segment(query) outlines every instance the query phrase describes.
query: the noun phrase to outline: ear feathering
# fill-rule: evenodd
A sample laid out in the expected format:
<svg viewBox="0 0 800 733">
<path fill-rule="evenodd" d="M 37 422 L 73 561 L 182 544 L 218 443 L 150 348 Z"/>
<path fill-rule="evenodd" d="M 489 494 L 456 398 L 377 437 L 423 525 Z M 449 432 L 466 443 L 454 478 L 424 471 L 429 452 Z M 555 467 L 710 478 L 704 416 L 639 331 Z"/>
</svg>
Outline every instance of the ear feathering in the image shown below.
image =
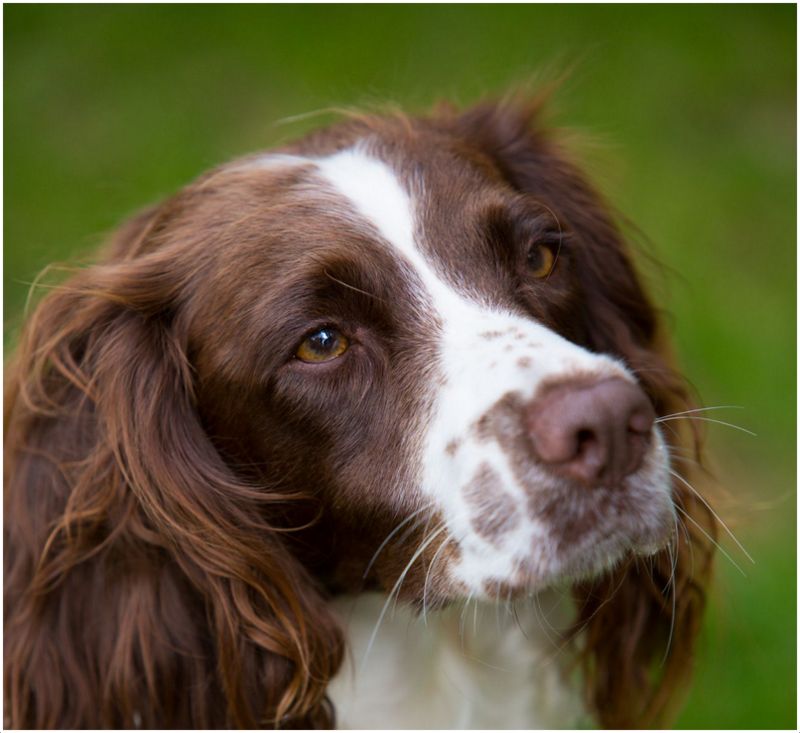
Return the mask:
<svg viewBox="0 0 800 733">
<path fill-rule="evenodd" d="M 174 315 L 174 300 L 180 297 L 181 262 L 158 251 L 130 260 L 125 255 L 153 225 L 145 214 L 116 242 L 117 261 L 87 269 L 47 296 L 30 318 L 6 384 L 5 518 L 6 522 L 5 668 L 7 724 L 13 727 L 198 727 L 315 726 L 332 724 L 332 713 L 325 699 L 325 686 L 341 661 L 342 638 L 313 581 L 288 552 L 269 521 L 270 508 L 292 498 L 247 485 L 224 464 L 206 435 L 196 413 L 185 326 Z"/>
</svg>

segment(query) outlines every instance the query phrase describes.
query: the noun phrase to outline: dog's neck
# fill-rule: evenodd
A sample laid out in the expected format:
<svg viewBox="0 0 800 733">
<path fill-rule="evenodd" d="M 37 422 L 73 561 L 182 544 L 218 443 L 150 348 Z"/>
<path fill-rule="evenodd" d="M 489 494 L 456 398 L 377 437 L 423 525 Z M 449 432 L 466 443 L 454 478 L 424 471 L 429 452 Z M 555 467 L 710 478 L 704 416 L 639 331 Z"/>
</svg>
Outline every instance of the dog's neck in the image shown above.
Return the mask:
<svg viewBox="0 0 800 733">
<path fill-rule="evenodd" d="M 384 595 L 370 594 L 337 600 L 334 607 L 346 627 L 350 650 L 347 661 L 328 691 L 337 711 L 337 725 L 343 728 L 560 728 L 577 726 L 585 716 L 575 688 L 564 678 L 559 650 L 563 640 L 559 628 L 563 630 L 570 614 L 570 603 L 564 596 L 552 593 L 514 603 L 513 609 L 505 604 L 472 603 L 430 613 L 425 617 L 405 607 L 389 604 L 376 633 L 375 629 L 386 601 Z"/>
</svg>

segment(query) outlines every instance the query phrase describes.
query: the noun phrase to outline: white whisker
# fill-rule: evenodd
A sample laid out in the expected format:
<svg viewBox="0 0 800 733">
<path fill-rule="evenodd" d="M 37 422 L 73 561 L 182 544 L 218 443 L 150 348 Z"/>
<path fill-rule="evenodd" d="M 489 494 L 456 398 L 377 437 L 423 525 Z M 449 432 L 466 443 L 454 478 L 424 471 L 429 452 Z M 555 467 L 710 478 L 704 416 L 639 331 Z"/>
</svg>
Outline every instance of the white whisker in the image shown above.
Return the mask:
<svg viewBox="0 0 800 733">
<path fill-rule="evenodd" d="M 436 551 L 428 567 L 423 586 L 423 609 L 422 613 L 423 619 L 423 623 L 427 626 L 427 591 L 429 580 L 433 572 L 434 566 L 438 558 L 444 549 L 453 541 L 452 536 L 444 541 Z"/>
<path fill-rule="evenodd" d="M 362 578 L 366 578 L 376 559 L 392 538 L 398 531 L 420 513 L 433 506 L 433 502 L 430 502 L 414 512 L 396 526 L 386 537 L 373 555 L 364 572 Z"/>
<path fill-rule="evenodd" d="M 389 594 L 380 614 L 373 631 L 362 659 L 362 668 L 366 666 L 366 662 L 386 612 L 391 603 L 394 594 L 398 592 L 408 572 L 414 563 L 440 533 L 446 530 L 446 526 L 443 525 L 436 530 L 426 539 L 421 544 L 405 567 Z"/>
<path fill-rule="evenodd" d="M 471 590 L 465 601 L 460 615 L 459 624 L 459 634 L 461 646 L 461 651 L 465 652 L 464 642 L 465 636 L 465 617 L 468 606 L 473 597 L 474 592 Z"/>
<path fill-rule="evenodd" d="M 538 593 L 533 595 L 533 607 L 540 627 L 544 633 L 546 639 L 555 649 L 559 649 L 561 645 L 556 642 L 550 632 L 552 631 L 557 639 L 563 641 L 564 637 L 558 630 L 553 627 L 546 615 L 541 605 L 540 595 Z"/>
<path fill-rule="evenodd" d="M 727 558 L 736 569 L 746 578 L 746 574 L 742 569 L 724 549 L 711 536 L 686 510 L 676 504 L 675 506 L 678 511 L 682 513 L 685 517 L 687 519 L 694 524 L 697 528 L 719 551 L 723 556 Z"/>
<path fill-rule="evenodd" d="M 672 583 L 671 600 L 671 611 L 670 624 L 665 651 L 660 664 L 663 667 L 668 657 L 673 637 L 675 625 L 677 590 L 677 585 L 675 581 L 675 571 L 677 563 L 677 546 L 675 549 L 674 561 L 673 556 L 672 542 L 666 547 L 671 564 L 671 569 L 670 578 L 667 587 Z"/>
<path fill-rule="evenodd" d="M 724 529 L 737 546 L 752 564 L 756 562 L 729 528 L 714 510 L 706 499 L 682 476 L 674 470 L 670 469 L 670 473 L 692 491 L 692 492 L 704 505 Z"/>
<path fill-rule="evenodd" d="M 673 416 L 658 418 L 655 422 L 660 424 L 677 420 L 695 420 L 719 424 L 725 426 L 738 430 L 754 437 L 757 437 L 757 434 L 745 428 L 728 422 L 710 418 L 698 416 L 684 415 L 676 415 L 678 416 Z"/>
<path fill-rule="evenodd" d="M 675 582 L 679 547 L 679 518 L 676 513 L 674 517 L 675 531 L 675 535 L 670 541 L 667 546 L 668 554 L 671 561 L 671 568 L 670 577 L 662 592 L 666 592 L 670 584 Z M 687 533 L 687 542 L 689 538 Z M 674 554 L 673 556 L 672 550 L 674 550 Z"/>
<path fill-rule="evenodd" d="M 739 405 L 720 405 L 718 406 L 711 406 L 698 408 L 672 413 L 666 415 L 660 416 L 660 419 L 670 418 L 700 412 L 723 409 L 744 409 L 744 407 Z"/>
</svg>

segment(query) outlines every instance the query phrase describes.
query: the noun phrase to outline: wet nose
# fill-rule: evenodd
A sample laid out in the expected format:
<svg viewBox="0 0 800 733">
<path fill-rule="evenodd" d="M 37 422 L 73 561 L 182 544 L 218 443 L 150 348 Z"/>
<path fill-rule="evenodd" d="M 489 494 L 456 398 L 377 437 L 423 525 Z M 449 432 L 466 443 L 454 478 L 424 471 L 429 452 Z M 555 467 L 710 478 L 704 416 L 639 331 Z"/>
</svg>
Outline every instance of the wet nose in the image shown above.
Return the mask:
<svg viewBox="0 0 800 733">
<path fill-rule="evenodd" d="M 527 413 L 528 430 L 536 453 L 540 461 L 553 471 L 588 486 L 613 486 L 638 469 L 648 446 L 655 414 L 651 403 L 640 387 L 620 378 L 609 378 L 595 383 L 577 382 L 566 382 L 553 386 L 531 404 Z"/>
</svg>

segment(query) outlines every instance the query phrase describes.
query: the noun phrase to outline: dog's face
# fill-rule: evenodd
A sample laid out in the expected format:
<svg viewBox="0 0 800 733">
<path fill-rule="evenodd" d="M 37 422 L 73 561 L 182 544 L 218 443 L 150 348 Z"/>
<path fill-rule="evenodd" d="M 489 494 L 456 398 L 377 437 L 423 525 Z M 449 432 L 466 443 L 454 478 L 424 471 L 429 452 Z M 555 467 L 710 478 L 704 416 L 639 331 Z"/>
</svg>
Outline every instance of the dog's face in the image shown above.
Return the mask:
<svg viewBox="0 0 800 733">
<path fill-rule="evenodd" d="M 459 597 L 514 593 L 599 572 L 629 552 L 650 553 L 664 546 L 674 526 L 665 444 L 648 414 L 652 409 L 618 354 L 598 353 L 594 305 L 615 282 L 597 277 L 597 259 L 613 270 L 624 257 L 617 240 L 587 241 L 584 234 L 609 228 L 604 212 L 557 198 L 566 174 L 555 165 L 541 164 L 541 186 L 552 176 L 555 195 L 541 196 L 521 189 L 491 154 L 470 144 L 454 125 L 390 121 L 366 129 L 356 122 L 318 135 L 282 153 L 250 158 L 219 169 L 180 195 L 149 241 L 183 249 L 187 283 L 179 298 L 197 378 L 200 409 L 209 433 L 229 462 L 279 491 L 300 492 L 319 501 L 324 531 L 305 543 L 311 562 L 320 564 L 333 587 L 348 589 L 377 584 L 411 599 L 437 602 Z"/>
</svg>

